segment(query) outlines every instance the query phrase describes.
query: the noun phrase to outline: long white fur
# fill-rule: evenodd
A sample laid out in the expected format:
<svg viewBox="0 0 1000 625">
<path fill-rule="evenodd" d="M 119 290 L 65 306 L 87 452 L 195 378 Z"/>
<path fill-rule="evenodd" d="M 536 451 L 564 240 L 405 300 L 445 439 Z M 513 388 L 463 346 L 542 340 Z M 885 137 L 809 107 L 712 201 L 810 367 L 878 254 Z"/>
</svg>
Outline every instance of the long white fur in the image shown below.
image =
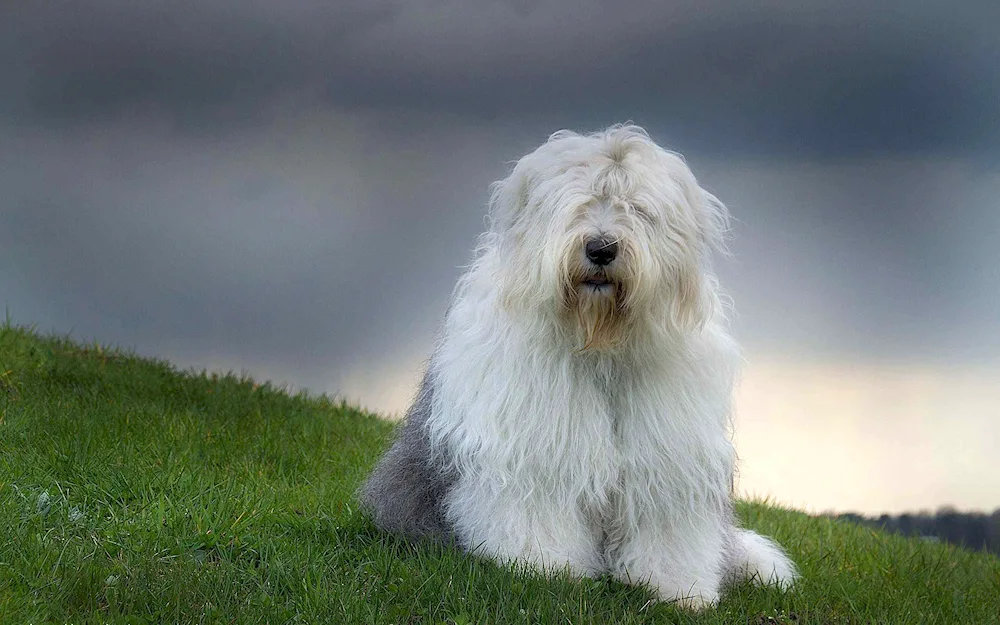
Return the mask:
<svg viewBox="0 0 1000 625">
<path fill-rule="evenodd" d="M 518 162 L 509 176 L 493 187 L 488 230 L 482 235 L 474 263 L 459 282 L 431 367 L 435 386 L 425 427 L 434 457 L 457 478 L 443 499 L 444 516 L 463 547 L 503 562 L 526 562 L 545 570 L 567 568 L 582 576 L 609 572 L 625 582 L 649 584 L 662 597 L 696 607 L 714 604 L 725 582 L 750 577 L 787 586 L 795 577 L 795 567 L 773 542 L 735 526 L 731 498 L 735 453 L 729 437 L 733 386 L 742 358 L 729 332 L 710 258 L 714 249 L 721 249 L 729 220 L 725 206 L 700 187 L 681 157 L 658 147 L 640 127 L 616 126 L 588 136 L 562 131 Z M 588 269 L 582 245 L 597 234 L 613 237 L 622 249 L 608 273 L 617 281 L 616 298 L 579 286 L 575 278 Z"/>
</svg>

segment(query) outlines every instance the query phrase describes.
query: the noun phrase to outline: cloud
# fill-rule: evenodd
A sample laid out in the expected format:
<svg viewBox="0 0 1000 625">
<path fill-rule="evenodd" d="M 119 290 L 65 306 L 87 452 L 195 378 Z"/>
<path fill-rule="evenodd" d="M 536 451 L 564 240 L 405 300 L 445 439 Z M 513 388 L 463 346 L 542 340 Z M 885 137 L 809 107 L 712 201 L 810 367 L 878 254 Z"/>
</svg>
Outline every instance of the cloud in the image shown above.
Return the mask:
<svg viewBox="0 0 1000 625">
<path fill-rule="evenodd" d="M 910 3 L 755 3 L 753 10 L 722 2 L 579 3 L 569 12 L 564 3 L 353 2 L 245 3 L 214 1 L 181 3 L 24 3 L 8 9 L 1 32 L 9 59 L 1 108 L 24 122 L 79 123 L 152 109 L 178 125 L 197 128 L 260 123 L 259 113 L 275 99 L 292 93 L 341 110 L 402 108 L 458 116 L 471 122 L 528 120 L 547 127 L 599 126 L 630 117 L 668 136 L 687 149 L 840 154 L 933 151 L 995 153 L 1000 141 L 1000 72 L 993 61 L 1000 53 L 992 25 L 1000 18 L 998 6 L 990 2 L 914 6 Z"/>
<path fill-rule="evenodd" d="M 487 185 L 505 172 L 503 148 L 509 159 L 540 139 L 502 129 L 461 125 L 449 118 L 401 114 L 397 118 L 285 108 L 265 127 L 203 136 L 173 132 L 170 126 L 143 118 L 48 130 L 6 128 L 0 140 L 0 184 L 5 190 L 4 210 L 0 211 L 0 265 L 10 268 L 0 279 L 0 293 L 16 319 L 107 342 L 117 342 L 185 363 L 274 371 L 274 377 L 317 388 L 337 388 L 338 376 L 395 355 L 401 345 L 416 341 L 423 352 L 445 308 L 448 294 L 482 227 Z"/>
</svg>

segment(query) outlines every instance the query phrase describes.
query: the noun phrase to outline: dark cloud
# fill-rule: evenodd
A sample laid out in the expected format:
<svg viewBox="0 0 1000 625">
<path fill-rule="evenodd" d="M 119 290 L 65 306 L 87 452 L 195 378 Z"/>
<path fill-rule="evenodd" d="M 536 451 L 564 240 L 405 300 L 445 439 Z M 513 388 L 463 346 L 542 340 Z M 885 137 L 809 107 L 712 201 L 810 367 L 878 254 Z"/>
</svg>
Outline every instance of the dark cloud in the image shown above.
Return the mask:
<svg viewBox="0 0 1000 625">
<path fill-rule="evenodd" d="M 579 3 L 570 12 L 564 3 L 326 3 L 214 2 L 178 3 L 24 3 L 8 7 L 1 31 L 7 63 L 3 109 L 25 121 L 77 123 L 153 110 L 184 127 L 258 123 L 266 103 L 290 93 L 338 108 L 416 109 L 478 121 L 534 122 L 541 127 L 600 126 L 629 117 L 653 128 L 689 149 L 765 153 L 772 151 L 830 154 L 867 152 L 936 151 L 995 153 L 1000 141 L 1000 47 L 993 25 L 1000 20 L 1000 5 L 991 2 L 935 5 L 906 3 L 754 3 L 753 10 L 728 3 Z"/>
<path fill-rule="evenodd" d="M 9 268 L 0 279 L 0 297 L 17 319 L 103 341 L 117 342 L 184 363 L 211 363 L 228 369 L 261 364 L 276 377 L 323 389 L 338 387 L 338 376 L 375 358 L 384 363 L 410 341 L 427 345 L 447 303 L 447 295 L 482 226 L 487 184 L 505 170 L 494 133 L 409 114 L 391 118 L 293 109 L 271 127 L 199 137 L 177 133 L 148 120 L 127 120 L 71 130 L 9 130 L 0 144 L 0 187 L 5 189 L 4 209 L 0 211 L 0 265 Z"/>
</svg>

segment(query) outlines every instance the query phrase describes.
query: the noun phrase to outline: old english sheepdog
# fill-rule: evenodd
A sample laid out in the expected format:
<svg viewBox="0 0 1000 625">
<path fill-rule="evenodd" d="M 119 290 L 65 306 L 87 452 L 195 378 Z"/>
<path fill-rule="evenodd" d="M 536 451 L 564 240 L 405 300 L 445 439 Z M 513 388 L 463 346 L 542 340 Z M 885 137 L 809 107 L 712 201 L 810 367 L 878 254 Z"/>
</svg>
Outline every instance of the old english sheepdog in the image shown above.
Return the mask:
<svg viewBox="0 0 1000 625">
<path fill-rule="evenodd" d="M 701 188 L 682 158 L 657 146 L 642 128 L 625 125 L 585 136 L 562 130 L 517 163 L 508 177 L 493 186 L 487 231 L 481 236 L 473 264 L 459 281 L 437 345 L 404 427 L 359 494 L 381 530 L 453 542 L 466 550 L 507 563 L 527 563 L 543 571 L 566 570 L 583 577 L 608 574 L 627 583 L 646 583 L 661 597 L 695 609 L 716 603 L 725 584 L 750 578 L 787 587 L 796 577 L 794 565 L 775 542 L 737 526 L 731 502 L 735 456 L 729 435 L 733 386 L 742 358 L 728 329 L 710 254 L 724 245 L 729 212 L 714 196 Z"/>
</svg>

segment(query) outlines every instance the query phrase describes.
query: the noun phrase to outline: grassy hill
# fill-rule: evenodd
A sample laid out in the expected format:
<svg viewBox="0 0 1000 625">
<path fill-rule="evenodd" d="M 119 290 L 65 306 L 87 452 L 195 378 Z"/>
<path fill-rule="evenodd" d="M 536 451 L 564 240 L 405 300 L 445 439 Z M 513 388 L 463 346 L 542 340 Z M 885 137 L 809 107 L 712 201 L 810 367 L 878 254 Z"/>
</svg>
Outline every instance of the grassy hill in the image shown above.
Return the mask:
<svg viewBox="0 0 1000 625">
<path fill-rule="evenodd" d="M 793 592 L 738 587 L 714 610 L 695 616 L 653 601 L 647 591 L 604 580 L 547 579 L 511 572 L 446 549 L 410 545 L 377 532 L 355 508 L 351 495 L 392 434 L 393 425 L 330 399 L 290 394 L 246 378 L 179 373 L 168 365 L 93 345 L 85 346 L 0 325 L 0 612 L 0 622 L 369 623 L 1000 623 L 1000 561 L 990 555 L 878 533 L 854 525 L 757 504 L 741 504 L 740 513 L 747 525 L 777 538 L 800 565 L 804 579 Z"/>
</svg>

